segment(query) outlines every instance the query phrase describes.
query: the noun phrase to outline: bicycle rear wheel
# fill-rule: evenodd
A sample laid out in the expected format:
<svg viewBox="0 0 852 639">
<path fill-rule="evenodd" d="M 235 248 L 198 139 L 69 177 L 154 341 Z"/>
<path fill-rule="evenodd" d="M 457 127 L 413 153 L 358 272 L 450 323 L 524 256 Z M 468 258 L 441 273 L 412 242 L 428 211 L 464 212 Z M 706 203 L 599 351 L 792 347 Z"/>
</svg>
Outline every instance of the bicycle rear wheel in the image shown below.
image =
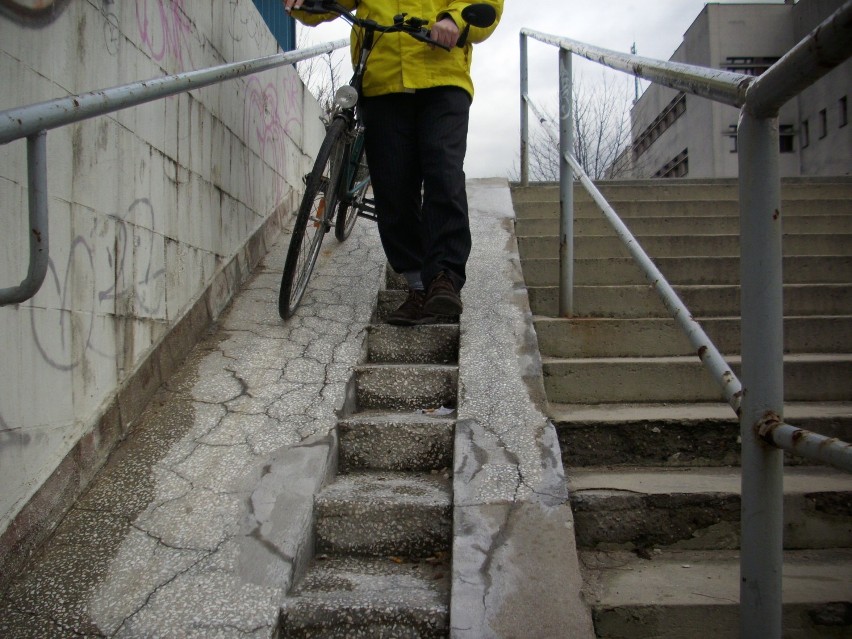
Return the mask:
<svg viewBox="0 0 852 639">
<path fill-rule="evenodd" d="M 346 122 L 338 117 L 330 124 L 311 172 L 307 178 L 306 188 L 293 229 L 284 268 L 279 295 L 279 313 L 283 320 L 292 316 L 303 296 L 316 261 L 325 234 L 330 230 L 339 192 L 339 184 L 346 143 L 345 136 Z"/>
<path fill-rule="evenodd" d="M 357 219 L 370 183 L 369 175 L 364 148 L 364 138 L 362 132 L 347 149 L 349 162 L 346 169 L 348 178 L 344 183 L 347 189 L 341 196 L 341 200 L 339 204 L 335 224 L 335 235 L 338 241 L 344 241 L 348 238 Z"/>
</svg>

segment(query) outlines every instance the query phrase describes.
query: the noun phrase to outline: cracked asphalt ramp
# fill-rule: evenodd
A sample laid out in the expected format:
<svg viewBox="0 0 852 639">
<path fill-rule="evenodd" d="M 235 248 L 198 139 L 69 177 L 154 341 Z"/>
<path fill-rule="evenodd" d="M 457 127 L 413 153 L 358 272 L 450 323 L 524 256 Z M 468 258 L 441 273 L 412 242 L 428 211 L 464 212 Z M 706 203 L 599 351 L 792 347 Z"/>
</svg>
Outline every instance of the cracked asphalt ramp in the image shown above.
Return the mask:
<svg viewBox="0 0 852 639">
<path fill-rule="evenodd" d="M 280 610 L 288 591 L 313 556 L 313 498 L 334 475 L 337 462 L 337 420 L 351 408 L 353 371 L 364 360 L 366 337 L 385 263 L 373 224 L 359 222 L 349 240 L 339 245 L 329 237 L 299 312 L 286 324 L 277 317 L 277 290 L 288 238 L 283 238 L 178 373 L 157 394 L 142 419 L 26 570 L 0 598 L 0 637 L 278 637 Z M 474 241 L 460 326 L 459 391 L 454 457 L 451 630 L 452 637 L 593 637 L 589 614 L 581 599 L 572 521 L 555 433 L 544 415 L 540 363 L 512 230 L 513 212 L 507 183 L 503 179 L 468 183 Z"/>
</svg>

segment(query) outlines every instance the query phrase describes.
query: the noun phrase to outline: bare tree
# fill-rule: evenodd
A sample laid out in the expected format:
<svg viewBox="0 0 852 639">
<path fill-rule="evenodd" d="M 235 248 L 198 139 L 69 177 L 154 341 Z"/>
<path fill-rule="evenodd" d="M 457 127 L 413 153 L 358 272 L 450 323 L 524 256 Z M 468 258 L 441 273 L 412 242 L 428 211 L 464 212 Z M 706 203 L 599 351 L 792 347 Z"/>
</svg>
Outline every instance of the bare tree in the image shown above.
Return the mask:
<svg viewBox="0 0 852 639">
<path fill-rule="evenodd" d="M 572 90 L 573 99 L 574 157 L 593 180 L 620 177 L 629 171 L 628 163 L 619 160 L 625 157 L 624 152 L 630 145 L 629 95 L 628 86 L 620 87 L 615 85 L 610 76 L 603 75 L 602 80 L 592 85 L 582 81 L 575 81 Z M 559 179 L 559 121 L 558 108 L 534 108 L 540 124 L 531 132 L 528 147 L 530 181 L 555 181 Z"/>
<path fill-rule="evenodd" d="M 342 77 L 342 67 L 344 59 L 348 57 L 348 49 L 334 51 L 302 61 L 297 64 L 297 71 L 304 84 L 317 100 L 323 112 L 327 114 L 331 112 L 336 91 L 345 81 Z M 312 45 L 306 29 L 297 29 L 297 48 L 304 48 Z"/>
</svg>

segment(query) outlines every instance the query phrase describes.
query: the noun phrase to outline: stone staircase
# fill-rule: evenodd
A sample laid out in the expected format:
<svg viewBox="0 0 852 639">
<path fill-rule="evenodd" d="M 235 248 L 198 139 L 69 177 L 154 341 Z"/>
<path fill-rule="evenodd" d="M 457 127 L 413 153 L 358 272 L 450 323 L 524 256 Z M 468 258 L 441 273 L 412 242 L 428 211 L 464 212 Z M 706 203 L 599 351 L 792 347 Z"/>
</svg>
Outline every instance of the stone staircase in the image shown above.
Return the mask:
<svg viewBox="0 0 852 639">
<path fill-rule="evenodd" d="M 338 476 L 318 496 L 315 503 L 315 558 L 282 611 L 281 635 L 286 637 L 446 637 L 449 633 L 453 495 L 452 478 L 456 396 L 458 383 L 458 323 L 401 328 L 382 323 L 387 314 L 404 299 L 403 280 L 389 275 L 386 290 L 381 290 L 374 323 L 369 329 L 366 363 L 356 368 L 351 413 L 338 421 Z"/>
<path fill-rule="evenodd" d="M 541 353 L 550 414 L 559 436 L 575 520 L 576 536 L 597 637 L 738 637 L 740 489 L 739 482 L 739 426 L 731 408 L 722 402 L 719 389 L 584 189 L 575 186 L 575 319 L 557 318 L 558 274 L 558 186 L 513 189 L 518 243 Z M 786 422 L 852 442 L 852 179 L 786 180 L 782 186 L 784 236 Z M 739 270 L 737 185 L 733 180 L 610 182 L 599 187 L 738 374 L 739 370 Z M 785 476 L 784 637 L 852 637 L 852 475 L 789 458 Z"/>
</svg>

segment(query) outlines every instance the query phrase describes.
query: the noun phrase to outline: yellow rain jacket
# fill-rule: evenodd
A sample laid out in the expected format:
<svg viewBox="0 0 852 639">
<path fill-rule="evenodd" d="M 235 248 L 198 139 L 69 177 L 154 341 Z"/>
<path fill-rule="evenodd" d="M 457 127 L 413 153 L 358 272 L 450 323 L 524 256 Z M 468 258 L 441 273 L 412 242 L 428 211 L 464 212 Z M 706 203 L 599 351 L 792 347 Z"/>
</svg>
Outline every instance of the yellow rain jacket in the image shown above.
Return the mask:
<svg viewBox="0 0 852 639">
<path fill-rule="evenodd" d="M 474 92 L 470 71 L 472 59 L 472 44 L 484 41 L 496 28 L 502 12 L 503 0 L 484 0 L 497 10 L 497 21 L 487 29 L 471 27 L 466 43 L 462 48 L 456 47 L 450 52 L 438 47 L 432 48 L 404 33 L 376 34 L 374 47 L 369 59 L 363 85 L 363 94 L 369 97 L 391 93 L 397 93 L 440 86 L 456 86 L 465 89 L 472 97 Z M 392 25 L 394 16 L 402 13 L 429 21 L 428 28 L 435 22 L 449 15 L 462 33 L 466 24 L 461 17 L 462 9 L 473 2 L 452 0 L 338 0 L 340 4 L 350 9 L 356 8 L 356 16 L 373 20 L 381 25 Z M 294 9 L 292 15 L 304 24 L 313 25 L 336 18 L 337 14 L 312 14 Z M 353 64 L 357 61 L 359 28 L 354 28 L 352 36 L 352 51 Z"/>
</svg>

